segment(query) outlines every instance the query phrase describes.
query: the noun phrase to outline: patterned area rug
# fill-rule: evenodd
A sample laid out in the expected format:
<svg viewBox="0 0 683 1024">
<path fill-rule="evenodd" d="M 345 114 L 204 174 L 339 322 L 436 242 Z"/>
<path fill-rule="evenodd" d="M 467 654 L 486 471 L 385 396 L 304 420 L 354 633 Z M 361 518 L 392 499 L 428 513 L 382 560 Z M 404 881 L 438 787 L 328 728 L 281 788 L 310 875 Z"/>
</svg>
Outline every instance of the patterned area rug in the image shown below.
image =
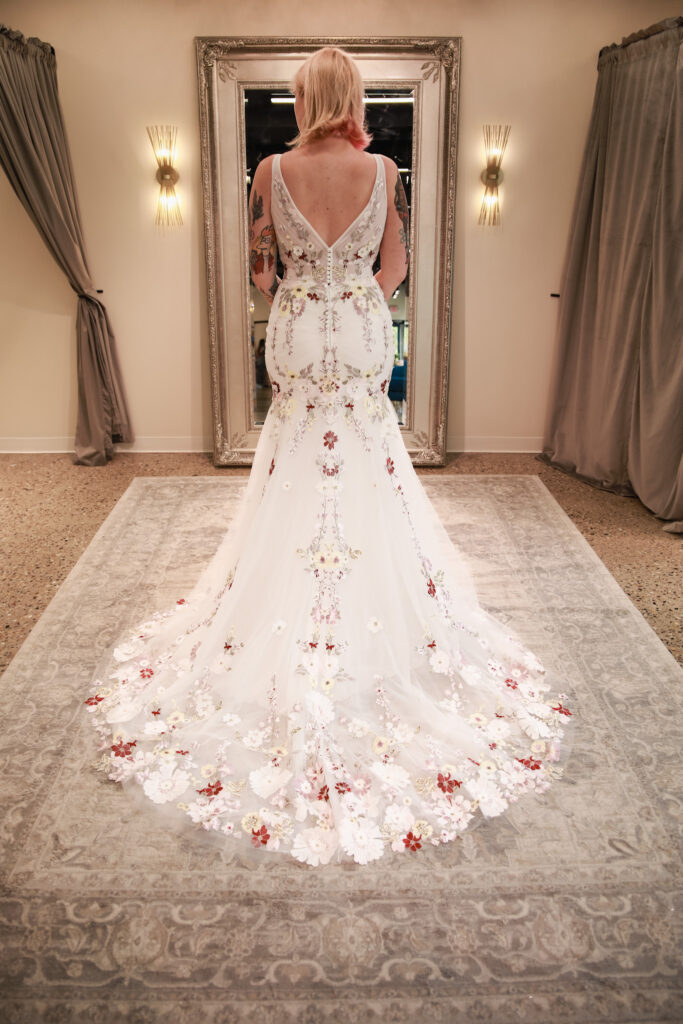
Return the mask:
<svg viewBox="0 0 683 1024">
<path fill-rule="evenodd" d="M 529 1022 L 649 1022 L 682 1020 L 680 953 L 676 934 L 681 794 L 681 669 L 537 476 L 460 476 L 421 478 L 449 533 L 465 551 L 484 607 L 511 625 L 541 659 L 578 680 L 581 717 L 565 776 L 540 797 L 521 802 L 445 847 L 368 865 L 342 864 L 305 871 L 291 858 L 273 856 L 256 869 L 234 865 L 230 843 L 209 849 L 192 834 L 169 834 L 88 764 L 93 755 L 92 729 L 82 707 L 99 649 L 191 587 L 219 543 L 247 478 L 135 478 L 35 626 L 0 682 L 0 1021 L 9 1022 L 230 1024 L 258 1020 L 260 1024 Z"/>
</svg>

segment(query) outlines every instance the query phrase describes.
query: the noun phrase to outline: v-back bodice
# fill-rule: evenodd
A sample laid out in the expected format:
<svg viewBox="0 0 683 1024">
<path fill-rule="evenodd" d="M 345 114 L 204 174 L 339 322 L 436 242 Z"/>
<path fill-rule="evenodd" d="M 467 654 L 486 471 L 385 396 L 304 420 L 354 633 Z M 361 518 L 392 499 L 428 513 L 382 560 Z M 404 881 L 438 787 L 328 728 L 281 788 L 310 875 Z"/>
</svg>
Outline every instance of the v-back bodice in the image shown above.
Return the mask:
<svg viewBox="0 0 683 1024">
<path fill-rule="evenodd" d="M 375 181 L 370 198 L 364 208 L 329 247 L 296 206 L 283 179 L 279 152 L 274 159 L 272 168 L 271 211 L 281 260 L 285 269 L 285 278 L 305 279 L 330 284 L 371 278 L 373 265 L 383 235 L 387 212 L 386 181 L 383 159 L 377 154 L 373 154 L 377 164 Z"/>
</svg>

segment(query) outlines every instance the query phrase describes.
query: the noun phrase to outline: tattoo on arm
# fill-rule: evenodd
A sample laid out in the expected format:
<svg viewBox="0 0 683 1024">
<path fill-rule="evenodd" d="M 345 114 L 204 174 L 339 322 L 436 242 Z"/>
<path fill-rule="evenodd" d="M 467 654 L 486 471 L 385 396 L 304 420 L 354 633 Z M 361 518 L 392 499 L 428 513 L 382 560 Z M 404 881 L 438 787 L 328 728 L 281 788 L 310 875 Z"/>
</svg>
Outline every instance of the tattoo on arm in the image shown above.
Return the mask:
<svg viewBox="0 0 683 1024">
<path fill-rule="evenodd" d="M 266 288 L 260 278 L 276 266 L 277 252 L 277 240 L 273 223 L 263 225 L 257 235 L 255 224 L 263 218 L 264 212 L 263 196 L 253 189 L 250 197 L 251 213 L 249 224 L 249 244 L 250 248 L 249 259 L 251 275 L 255 285 L 271 304 L 280 282 L 274 272 L 272 284 Z"/>
<path fill-rule="evenodd" d="M 252 243 L 255 236 L 254 225 L 263 215 L 263 198 L 253 188 L 250 197 L 251 215 L 249 219 L 249 242 Z"/>
<path fill-rule="evenodd" d="M 399 230 L 399 237 L 402 244 L 405 247 L 407 256 L 409 249 L 409 213 L 406 196 L 400 174 L 398 172 L 396 180 L 395 193 L 394 197 L 395 207 L 399 216 L 401 223 Z"/>
<path fill-rule="evenodd" d="M 250 250 L 250 266 L 252 274 L 263 274 L 266 270 L 270 270 L 275 262 L 276 244 L 277 246 L 274 225 L 270 224 L 264 225 Z"/>
<path fill-rule="evenodd" d="M 252 219 L 251 221 L 252 225 L 263 216 L 263 197 L 254 191 L 252 203 Z"/>
</svg>

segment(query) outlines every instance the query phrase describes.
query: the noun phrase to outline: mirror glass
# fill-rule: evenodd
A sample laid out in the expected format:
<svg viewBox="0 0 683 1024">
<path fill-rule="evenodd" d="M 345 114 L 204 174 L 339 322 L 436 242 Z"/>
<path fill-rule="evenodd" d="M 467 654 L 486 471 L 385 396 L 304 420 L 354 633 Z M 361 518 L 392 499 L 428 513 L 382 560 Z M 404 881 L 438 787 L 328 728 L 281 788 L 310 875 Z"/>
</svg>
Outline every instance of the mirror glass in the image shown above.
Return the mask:
<svg viewBox="0 0 683 1024">
<path fill-rule="evenodd" d="M 373 137 L 368 151 L 382 153 L 392 158 L 397 164 L 410 209 L 413 171 L 414 92 L 412 88 L 390 87 L 379 89 L 367 88 L 365 95 L 368 128 Z M 247 203 L 254 172 L 259 162 L 272 153 L 288 151 L 287 143 L 295 137 L 297 128 L 293 107 L 294 97 L 288 88 L 248 88 L 244 88 L 245 153 Z M 271 387 L 266 367 L 265 350 L 266 328 L 270 312 L 269 304 L 249 281 L 249 355 L 252 365 L 252 412 L 254 426 L 263 425 L 272 397 Z M 389 299 L 394 329 L 394 366 L 387 394 L 394 405 L 400 425 L 408 422 L 408 396 L 411 392 L 407 380 L 411 336 L 409 318 L 409 274 Z M 278 257 L 276 273 L 282 278 L 284 270 Z M 380 269 L 379 256 L 372 271 Z"/>
</svg>

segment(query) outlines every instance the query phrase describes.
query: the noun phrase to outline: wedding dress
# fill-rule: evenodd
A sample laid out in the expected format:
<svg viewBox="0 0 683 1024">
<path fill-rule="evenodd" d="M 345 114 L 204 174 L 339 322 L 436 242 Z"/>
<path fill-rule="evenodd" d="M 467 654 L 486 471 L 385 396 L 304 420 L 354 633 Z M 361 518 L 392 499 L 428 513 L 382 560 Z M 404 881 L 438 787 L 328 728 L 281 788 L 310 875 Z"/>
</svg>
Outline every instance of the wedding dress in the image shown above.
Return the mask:
<svg viewBox="0 0 683 1024">
<path fill-rule="evenodd" d="M 276 293 L 267 327 L 266 356 L 273 392 L 246 485 L 233 520 L 193 590 L 140 624 L 106 652 L 85 704 L 99 736 L 97 767 L 174 827 L 213 835 L 250 860 L 279 852 L 312 866 L 350 859 L 363 865 L 388 853 L 417 858 L 426 847 L 450 842 L 525 795 L 544 792 L 562 773 L 570 750 L 576 706 L 565 676 L 555 677 L 523 643 L 479 604 L 467 560 L 449 538 L 412 465 L 387 390 L 393 364 L 392 314 L 372 273 L 388 213 L 384 161 L 378 156 L 373 192 L 365 208 L 330 247 L 296 209 L 275 157 L 272 170 L 271 213 L 285 274 Z"/>
</svg>

